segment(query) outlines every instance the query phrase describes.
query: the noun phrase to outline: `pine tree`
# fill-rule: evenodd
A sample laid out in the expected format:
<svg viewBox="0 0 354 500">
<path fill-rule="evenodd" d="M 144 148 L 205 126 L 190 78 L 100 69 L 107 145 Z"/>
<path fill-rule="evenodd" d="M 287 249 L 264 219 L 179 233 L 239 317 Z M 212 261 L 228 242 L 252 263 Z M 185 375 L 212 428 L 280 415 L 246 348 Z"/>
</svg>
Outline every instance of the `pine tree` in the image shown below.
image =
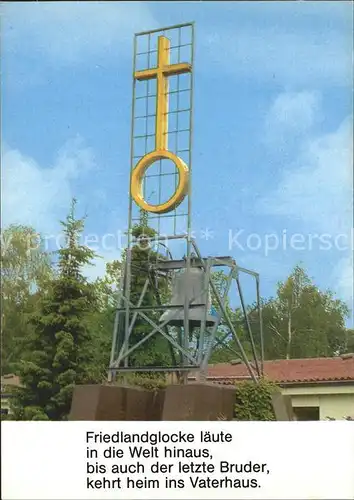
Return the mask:
<svg viewBox="0 0 354 500">
<path fill-rule="evenodd" d="M 58 273 L 51 285 L 49 292 L 41 300 L 39 309 L 30 319 L 33 326 L 33 333 L 29 339 L 26 358 L 22 362 L 19 368 L 19 373 L 22 385 L 14 400 L 14 418 L 24 420 L 66 420 L 70 409 L 73 387 L 77 384 L 92 382 L 95 377 L 91 367 L 93 354 L 90 342 L 90 335 L 86 320 L 87 313 L 95 306 L 95 295 L 93 286 L 83 277 L 81 270 L 84 265 L 89 264 L 94 255 L 93 251 L 78 242 L 84 228 L 84 219 L 75 220 L 75 199 L 69 214 L 62 224 L 66 241 L 65 246 L 58 251 Z"/>
</svg>

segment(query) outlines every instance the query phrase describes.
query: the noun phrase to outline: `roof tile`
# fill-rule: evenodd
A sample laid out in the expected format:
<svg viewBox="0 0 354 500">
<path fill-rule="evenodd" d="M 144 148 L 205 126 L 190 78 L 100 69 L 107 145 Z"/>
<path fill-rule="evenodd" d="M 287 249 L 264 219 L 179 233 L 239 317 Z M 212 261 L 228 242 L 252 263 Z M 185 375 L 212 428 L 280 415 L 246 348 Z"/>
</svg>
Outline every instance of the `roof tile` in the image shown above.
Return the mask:
<svg viewBox="0 0 354 500">
<path fill-rule="evenodd" d="M 300 382 L 335 381 L 354 381 L 354 356 L 344 359 L 340 357 L 330 358 L 316 358 L 264 361 L 264 375 L 275 382 L 281 383 Z M 244 364 L 239 364 L 221 363 L 223 364 L 209 365 L 208 372 L 208 380 L 213 379 L 216 381 L 246 377 L 249 375 L 247 368 Z"/>
</svg>

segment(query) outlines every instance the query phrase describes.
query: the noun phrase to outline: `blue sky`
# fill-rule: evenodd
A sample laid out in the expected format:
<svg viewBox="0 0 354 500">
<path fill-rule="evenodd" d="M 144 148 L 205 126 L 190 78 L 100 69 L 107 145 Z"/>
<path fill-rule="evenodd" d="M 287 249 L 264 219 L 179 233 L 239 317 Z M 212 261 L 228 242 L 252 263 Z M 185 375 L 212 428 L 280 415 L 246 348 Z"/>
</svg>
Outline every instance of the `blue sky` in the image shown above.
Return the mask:
<svg viewBox="0 0 354 500">
<path fill-rule="evenodd" d="M 123 231 L 127 224 L 131 105 L 133 36 L 136 32 L 195 20 L 196 35 L 193 163 L 193 225 L 200 247 L 205 254 L 233 255 L 241 265 L 258 271 L 261 275 L 263 296 L 273 296 L 277 281 L 284 279 L 296 263 L 302 262 L 319 287 L 331 289 L 351 306 L 353 299 L 353 250 L 351 235 L 353 225 L 352 108 L 352 16 L 350 3 L 334 2 L 202 3 L 186 2 L 8 3 L 3 5 L 2 40 L 2 140 L 3 188 L 2 197 L 3 225 L 14 222 L 32 225 L 43 234 L 57 234 L 60 229 L 58 220 L 65 217 L 72 197 L 79 200 L 79 213 L 88 213 L 86 233 L 100 235 Z M 105 262 L 119 257 L 119 249 L 96 248 L 103 257 L 89 272 L 92 277 L 102 272 Z M 266 242 L 281 241 L 286 233 L 289 243 L 267 251 Z M 200 236 L 207 227 L 213 235 L 207 241 Z"/>
</svg>

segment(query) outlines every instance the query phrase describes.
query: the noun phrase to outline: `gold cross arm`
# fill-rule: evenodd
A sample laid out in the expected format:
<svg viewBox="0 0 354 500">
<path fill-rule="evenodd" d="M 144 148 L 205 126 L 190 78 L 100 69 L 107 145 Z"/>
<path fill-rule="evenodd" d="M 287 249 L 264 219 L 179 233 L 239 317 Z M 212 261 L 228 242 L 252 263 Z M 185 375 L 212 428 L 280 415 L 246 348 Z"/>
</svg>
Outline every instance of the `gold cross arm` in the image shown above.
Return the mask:
<svg viewBox="0 0 354 500">
<path fill-rule="evenodd" d="M 156 112 L 156 127 L 155 150 L 168 150 L 168 144 L 168 77 L 171 76 L 191 72 L 192 68 L 191 64 L 186 63 L 170 64 L 170 42 L 168 38 L 161 36 L 158 39 L 158 44 L 157 67 L 145 70 L 135 72 L 134 76 L 138 81 L 148 80 L 153 78 L 157 78 Z"/>
<path fill-rule="evenodd" d="M 191 71 L 191 64 L 187 63 L 180 63 L 171 65 L 161 69 L 165 77 L 171 76 L 179 74 L 186 73 Z M 152 69 L 137 71 L 135 73 L 135 78 L 140 81 L 147 80 L 157 77 L 160 68 L 152 68 Z"/>
</svg>

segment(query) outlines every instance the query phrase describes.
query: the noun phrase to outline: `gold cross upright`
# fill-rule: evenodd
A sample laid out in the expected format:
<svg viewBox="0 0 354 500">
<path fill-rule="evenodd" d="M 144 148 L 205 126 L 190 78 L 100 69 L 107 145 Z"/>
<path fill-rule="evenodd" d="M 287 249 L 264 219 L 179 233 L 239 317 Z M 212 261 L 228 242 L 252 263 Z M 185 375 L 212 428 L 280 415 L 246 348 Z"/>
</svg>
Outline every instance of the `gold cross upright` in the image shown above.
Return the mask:
<svg viewBox="0 0 354 500">
<path fill-rule="evenodd" d="M 155 151 L 166 151 L 168 148 L 168 79 L 169 76 L 191 72 L 191 64 L 186 63 L 170 64 L 170 40 L 163 36 L 159 36 L 158 41 L 157 68 L 149 69 L 135 72 L 135 79 L 141 81 L 157 78 L 156 114 L 156 123 L 155 146 Z"/>
</svg>

